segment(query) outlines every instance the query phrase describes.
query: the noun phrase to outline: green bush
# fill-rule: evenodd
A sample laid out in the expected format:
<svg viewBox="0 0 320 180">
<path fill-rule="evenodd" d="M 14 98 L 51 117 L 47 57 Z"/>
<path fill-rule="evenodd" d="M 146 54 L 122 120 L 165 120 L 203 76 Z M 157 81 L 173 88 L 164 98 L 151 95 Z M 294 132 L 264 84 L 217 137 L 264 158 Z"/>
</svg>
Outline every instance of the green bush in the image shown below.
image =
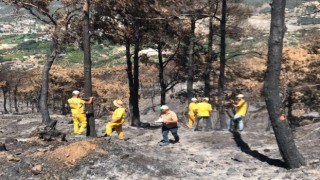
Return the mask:
<svg viewBox="0 0 320 180">
<path fill-rule="evenodd" d="M 2 43 L 9 44 L 19 44 L 24 42 L 24 39 L 32 39 L 37 37 L 37 35 L 35 34 L 26 34 L 24 35 L 10 35 L 2 36 L 1 39 Z"/>
<path fill-rule="evenodd" d="M 303 25 L 307 25 L 314 24 L 312 25 L 316 24 L 320 24 L 320 18 L 308 17 L 300 17 L 298 20 L 298 24 Z"/>
<path fill-rule="evenodd" d="M 0 63 L 8 61 L 11 61 L 13 59 L 9 59 L 2 56 L 0 56 Z"/>
<path fill-rule="evenodd" d="M 40 44 L 36 41 L 34 40 L 30 40 L 25 42 L 24 42 L 18 45 L 17 48 L 17 49 L 22 50 L 28 50 L 28 51 L 32 50 L 37 49 L 37 48 L 39 45 Z"/>
</svg>

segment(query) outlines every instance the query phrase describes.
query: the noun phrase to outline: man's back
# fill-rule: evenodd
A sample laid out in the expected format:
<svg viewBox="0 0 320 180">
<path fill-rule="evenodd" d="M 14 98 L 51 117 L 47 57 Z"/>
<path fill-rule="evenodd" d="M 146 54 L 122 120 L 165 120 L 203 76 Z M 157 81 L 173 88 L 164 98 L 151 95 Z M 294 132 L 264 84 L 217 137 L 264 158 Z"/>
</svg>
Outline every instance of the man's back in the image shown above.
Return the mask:
<svg viewBox="0 0 320 180">
<path fill-rule="evenodd" d="M 199 116 L 203 116 L 205 117 L 210 116 L 210 112 L 212 111 L 212 107 L 211 104 L 210 104 L 206 102 L 200 102 L 202 103 L 198 103 L 197 106 L 197 115 Z"/>
<path fill-rule="evenodd" d="M 112 116 L 112 120 L 114 120 L 120 118 L 119 123 L 119 124 L 123 124 L 125 120 L 125 115 L 126 111 L 125 113 L 125 108 L 117 108 L 114 112 Z"/>
<path fill-rule="evenodd" d="M 84 107 L 85 101 L 79 98 L 73 97 L 69 99 L 68 98 L 68 102 L 71 109 L 72 114 L 84 113 Z"/>
</svg>

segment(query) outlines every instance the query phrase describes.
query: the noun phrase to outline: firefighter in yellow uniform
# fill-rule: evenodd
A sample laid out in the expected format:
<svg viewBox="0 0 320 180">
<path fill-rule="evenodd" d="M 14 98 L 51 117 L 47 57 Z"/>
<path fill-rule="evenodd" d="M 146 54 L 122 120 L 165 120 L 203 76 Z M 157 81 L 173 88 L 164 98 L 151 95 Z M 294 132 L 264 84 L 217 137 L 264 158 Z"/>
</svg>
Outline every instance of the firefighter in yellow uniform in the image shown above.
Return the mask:
<svg viewBox="0 0 320 180">
<path fill-rule="evenodd" d="M 112 136 L 112 129 L 114 128 L 118 134 L 118 138 L 122 140 L 124 139 L 124 135 L 123 133 L 122 126 L 124 122 L 126 117 L 125 116 L 126 112 L 124 107 L 123 106 L 123 102 L 120 100 L 114 100 L 113 103 L 117 108 L 113 113 L 112 111 L 112 121 L 107 123 L 106 126 L 106 132 L 105 136 Z M 108 109 L 107 110 L 110 112 Z"/>
<path fill-rule="evenodd" d="M 92 104 L 93 98 L 94 97 L 90 97 L 88 101 L 83 100 L 79 98 L 80 94 L 80 92 L 76 90 L 72 92 L 72 98 L 68 99 L 68 101 L 71 111 L 74 127 L 74 133 L 77 134 L 82 134 L 86 128 L 87 126 L 87 122 L 86 115 L 84 110 L 85 106 L 85 104 Z"/>
<path fill-rule="evenodd" d="M 209 99 L 210 98 L 207 97 L 203 98 L 203 101 L 197 104 L 197 112 L 196 125 L 194 129 L 196 131 L 200 130 L 199 129 L 199 122 L 202 118 L 203 121 L 201 130 L 208 130 L 212 129 L 211 119 L 210 116 L 212 111 L 212 107 L 211 104 L 208 103 Z"/>
<path fill-rule="evenodd" d="M 247 111 L 248 105 L 246 101 L 244 99 L 244 95 L 242 94 L 238 94 L 236 97 L 238 98 L 238 102 L 237 103 L 233 103 L 233 105 L 236 109 L 236 113 L 232 119 L 231 117 L 227 123 L 229 131 L 230 130 L 232 129 L 231 125 L 233 121 L 237 120 L 239 121 L 238 126 L 239 130 L 242 131 L 244 127 L 244 124 L 243 119 L 245 116 Z"/>
<path fill-rule="evenodd" d="M 197 104 L 197 100 L 196 98 L 192 98 L 191 101 L 191 102 L 188 107 L 189 111 L 188 110 L 189 121 L 188 126 L 191 130 L 193 127 L 193 126 L 196 116 Z"/>
</svg>

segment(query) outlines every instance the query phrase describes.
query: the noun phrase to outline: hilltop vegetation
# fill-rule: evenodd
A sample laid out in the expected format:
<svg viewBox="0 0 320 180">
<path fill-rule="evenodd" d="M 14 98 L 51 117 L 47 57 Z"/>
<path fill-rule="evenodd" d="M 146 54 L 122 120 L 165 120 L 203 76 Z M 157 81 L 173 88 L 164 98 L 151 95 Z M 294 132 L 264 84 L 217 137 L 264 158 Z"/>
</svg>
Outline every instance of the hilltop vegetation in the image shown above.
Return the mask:
<svg viewBox="0 0 320 180">
<path fill-rule="evenodd" d="M 227 74 L 227 87 L 230 89 L 235 86 L 241 86 L 238 88 L 249 92 L 255 92 L 251 94 L 256 97 L 261 97 L 262 76 L 263 77 L 267 46 L 268 35 L 261 31 L 249 25 L 244 23 L 241 30 L 227 37 L 227 57 L 228 61 Z M 48 56 L 48 51 L 51 44 L 50 39 L 42 40 L 37 39 L 44 35 L 38 34 L 26 34 L 22 35 L 8 35 L 2 36 L 1 41 L 4 44 L 15 44 L 16 46 L 10 49 L 1 49 L 0 62 L 9 61 L 18 62 L 35 68 L 39 65 L 43 65 Z M 120 44 L 106 40 L 98 43 L 96 42 L 92 44 L 92 59 L 93 67 L 98 69 L 105 66 L 119 66 L 121 70 L 125 62 L 125 48 Z M 74 43 L 63 46 L 63 53 L 57 59 L 54 64 L 67 70 L 82 66 L 83 60 L 83 53 L 79 44 Z M 310 52 L 317 53 L 317 40 L 311 36 L 317 31 L 296 31 L 288 32 L 285 37 L 288 48 L 292 46 L 299 48 L 307 48 Z M 207 26 L 199 26 L 199 31 L 196 37 L 202 40 L 196 44 L 197 56 L 197 60 L 195 65 L 197 70 L 194 76 L 196 79 L 201 81 L 202 76 L 201 72 L 201 68 L 204 64 L 205 55 L 208 50 L 207 41 L 204 34 L 200 34 Z M 141 62 L 147 65 L 140 65 L 146 67 L 150 66 L 157 67 L 157 57 L 146 56 L 141 56 Z M 244 67 L 245 73 L 240 73 L 233 69 L 255 59 L 260 63 L 250 68 Z M 254 0 L 244 0 L 244 3 L 260 7 L 264 1 Z M 156 76 L 152 80 L 144 82 L 148 74 L 142 73 L 142 83 L 150 85 L 158 80 Z M 289 1 L 288 7 L 292 6 L 296 7 L 302 3 L 308 1 Z M 155 48 L 155 45 L 145 44 L 142 48 Z M 219 42 L 217 40 L 214 45 L 214 49 L 218 51 Z M 213 88 L 216 89 L 217 82 L 215 77 L 213 83 Z M 213 64 L 215 70 L 218 70 L 218 63 Z M 174 76 L 167 74 L 168 81 Z M 240 77 L 241 81 L 236 80 L 234 77 Z M 158 73 L 155 69 L 151 74 L 156 74 Z M 203 93 L 200 87 L 199 95 Z M 125 71 L 121 77 L 125 78 Z M 306 46 L 300 46 L 303 42 Z M 315 57 L 310 60 L 314 61 Z M 202 22 L 207 24 L 207 21 Z M 9 10 L 11 8 L 4 8 Z"/>
<path fill-rule="evenodd" d="M 39 64 L 43 64 L 43 62 L 46 57 L 48 49 L 50 48 L 51 42 L 47 40 L 36 40 L 40 36 L 36 34 L 25 34 L 23 35 L 6 35 L 1 38 L 2 44 L 16 44 L 16 47 L 9 49 L 4 49 L 0 50 L 2 62 L 7 61 L 21 61 L 25 62 L 27 59 L 35 57 L 39 60 Z M 108 43 L 103 44 L 94 44 L 92 47 L 93 62 L 93 66 L 96 67 L 103 66 L 107 64 L 124 64 L 124 52 L 117 49 L 121 49 L 121 46 Z M 80 64 L 82 64 L 83 56 L 83 52 L 75 45 L 67 45 L 64 49 L 64 53 L 59 57 L 56 63 L 65 67 L 68 67 Z"/>
<path fill-rule="evenodd" d="M 0 87 L 2 91 L 0 111 L 0 145 L 0 171 L 0 178 L 13 179 L 17 178 L 64 179 L 198 179 L 307 179 L 316 180 L 319 175 L 319 124 L 306 126 L 320 121 L 320 75 L 319 67 L 320 51 L 318 35 L 320 27 L 302 26 L 298 16 L 308 11 L 304 8 L 285 9 L 281 1 L 274 0 L 272 9 L 282 13 L 273 16 L 270 24 L 270 6 L 267 2 L 244 0 L 249 6 L 244 5 L 237 0 L 211 1 L 153 1 L 137 0 L 55 1 L 4 0 L 29 11 L 46 25 L 42 29 L 33 21 L 27 21 L 28 27 L 23 31 L 18 30 L 24 23 L 8 23 L 4 26 L 0 52 Z M 195 97 L 200 100 L 209 97 L 213 110 L 207 113 L 212 126 L 203 131 L 188 128 L 188 102 Z M 74 90 L 79 90 L 81 98 L 93 100 L 93 104 L 85 107 L 81 114 L 86 114 L 88 125 L 86 135 L 75 135 L 73 125 L 68 123 L 72 116 L 67 101 Z M 157 110 L 160 105 L 166 105 L 178 115 L 173 125 L 179 125 L 180 142 L 170 141 L 164 146 L 158 146 L 166 123 L 156 124 L 159 114 Z M 224 123 L 232 119 L 233 114 L 225 113 L 226 107 L 237 101 L 225 101 L 228 93 L 234 96 L 242 93 L 249 108 L 243 111 L 244 131 L 229 131 Z M 125 139 L 119 140 L 109 134 L 105 136 L 106 124 L 111 118 L 115 99 L 124 101 L 126 121 L 116 127 L 123 128 Z M 284 24 L 285 14 L 289 17 L 286 21 L 287 29 Z M 289 7 L 299 1 L 290 1 Z"/>
</svg>

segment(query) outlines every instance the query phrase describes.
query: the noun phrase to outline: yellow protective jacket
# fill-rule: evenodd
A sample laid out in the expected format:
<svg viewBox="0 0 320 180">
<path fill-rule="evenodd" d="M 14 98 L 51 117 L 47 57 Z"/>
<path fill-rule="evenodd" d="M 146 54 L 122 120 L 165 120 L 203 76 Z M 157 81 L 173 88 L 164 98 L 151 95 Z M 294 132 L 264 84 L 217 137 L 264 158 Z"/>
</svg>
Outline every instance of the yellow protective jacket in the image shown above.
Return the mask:
<svg viewBox="0 0 320 180">
<path fill-rule="evenodd" d="M 189 105 L 189 114 L 194 114 L 195 111 L 196 113 L 197 108 L 197 104 L 193 102 L 192 101 Z"/>
<path fill-rule="evenodd" d="M 85 106 L 84 107 L 85 101 L 79 98 L 73 97 L 69 99 L 68 98 L 68 102 L 71 109 L 71 113 L 74 114 L 84 114 L 84 110 Z"/>
<path fill-rule="evenodd" d="M 201 102 L 197 104 L 197 116 L 204 117 L 209 117 L 212 110 L 212 108 L 211 104 L 210 104 L 206 102 Z"/>
<path fill-rule="evenodd" d="M 113 112 L 112 117 L 112 121 L 113 121 L 120 118 L 121 119 L 116 122 L 115 123 L 123 124 L 125 120 L 125 108 L 118 108 Z"/>
<path fill-rule="evenodd" d="M 246 101 L 243 99 L 241 99 L 236 105 L 237 109 L 236 110 L 236 114 L 241 115 L 239 116 L 245 117 L 247 110 L 248 106 Z"/>
</svg>

